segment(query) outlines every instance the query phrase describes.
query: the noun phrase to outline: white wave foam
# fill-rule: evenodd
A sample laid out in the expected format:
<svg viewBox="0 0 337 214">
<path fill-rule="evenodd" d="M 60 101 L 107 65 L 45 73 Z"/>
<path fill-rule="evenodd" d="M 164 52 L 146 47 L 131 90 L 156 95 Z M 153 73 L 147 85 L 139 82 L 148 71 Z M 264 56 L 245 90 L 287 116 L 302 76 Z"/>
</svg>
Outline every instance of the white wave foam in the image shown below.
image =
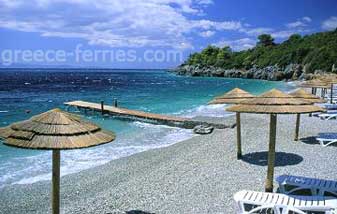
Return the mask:
<svg viewBox="0 0 337 214">
<path fill-rule="evenodd" d="M 121 134 L 118 137 L 113 143 L 87 149 L 63 151 L 61 153 L 61 176 L 74 173 L 97 166 L 104 164 L 112 160 L 132 155 L 133 154 L 153 149 L 165 147 L 190 138 L 194 136 L 193 131 L 184 129 L 160 125 L 156 125 L 139 122 L 133 122 L 132 126 L 135 130 Z M 42 153 L 28 157 L 14 158 L 9 160 L 0 166 L 0 171 L 4 172 L 0 176 L 0 187 L 11 184 L 28 184 L 51 179 L 51 152 L 42 152 Z"/>
<path fill-rule="evenodd" d="M 226 104 L 219 104 L 215 105 L 202 105 L 192 109 L 186 111 L 182 111 L 177 114 L 183 117 L 190 118 L 191 118 L 199 116 L 214 117 L 226 117 L 230 115 L 231 115 L 231 113 L 226 111 L 225 110 L 227 106 Z"/>
<path fill-rule="evenodd" d="M 158 125 L 141 122 L 132 122 L 128 130 L 118 134 L 117 140 L 112 143 L 92 148 L 78 150 L 62 151 L 61 160 L 61 176 L 74 173 L 97 166 L 104 164 L 112 160 L 117 159 L 148 150 L 165 147 L 190 138 L 194 136 L 193 131 L 179 128 L 162 125 Z M 14 158 L 10 159 L 0 166 L 0 180 L 0 187 L 11 184 L 28 184 L 51 179 L 51 152 L 40 152 L 42 153 L 27 157 Z M 217 117 L 224 117 L 231 114 L 225 111 L 226 105 L 203 105 L 192 109 L 179 112 L 175 114 L 185 117 L 190 118 L 198 116 Z M 104 120 L 110 120 L 105 118 Z"/>
</svg>

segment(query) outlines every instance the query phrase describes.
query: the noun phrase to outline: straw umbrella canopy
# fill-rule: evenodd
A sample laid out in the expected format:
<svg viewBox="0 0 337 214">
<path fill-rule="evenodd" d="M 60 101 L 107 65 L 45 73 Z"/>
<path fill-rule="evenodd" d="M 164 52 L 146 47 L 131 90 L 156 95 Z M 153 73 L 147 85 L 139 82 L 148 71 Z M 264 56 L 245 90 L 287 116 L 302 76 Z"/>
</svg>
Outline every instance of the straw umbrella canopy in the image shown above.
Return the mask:
<svg viewBox="0 0 337 214">
<path fill-rule="evenodd" d="M 328 75 L 327 75 L 321 79 L 320 80 L 320 81 L 324 82 L 328 85 L 330 85 L 330 103 L 334 102 L 333 101 L 333 90 L 334 84 L 337 84 L 337 81 L 336 76 Z"/>
<path fill-rule="evenodd" d="M 326 83 L 326 82 L 319 79 L 314 79 L 306 81 L 301 84 L 300 83 L 300 87 L 305 88 L 311 88 L 312 90 L 312 94 L 316 94 L 316 89 L 319 88 L 323 89 L 324 91 L 330 88 L 329 84 Z"/>
<path fill-rule="evenodd" d="M 313 80 L 309 80 L 304 82 L 300 85 L 300 87 L 305 88 L 329 88 L 329 85 L 324 81 L 320 79 L 311 79 Z"/>
<path fill-rule="evenodd" d="M 274 89 L 255 98 L 244 101 L 237 105 L 232 106 L 226 109 L 227 111 L 236 112 L 246 113 L 265 114 L 270 114 L 270 132 L 269 141 L 268 164 L 268 169 L 266 182 L 265 189 L 268 193 L 273 191 L 274 163 L 275 161 L 275 150 L 276 134 L 277 114 L 290 114 L 305 113 L 320 112 L 324 110 L 318 106 L 314 106 L 311 102 L 305 100 L 293 98 L 292 96 L 275 89 Z"/>
<path fill-rule="evenodd" d="M 295 98 L 303 99 L 310 102 L 315 103 L 322 103 L 326 102 L 326 100 L 322 99 L 319 97 L 309 93 L 304 90 L 305 89 L 300 88 L 288 94 L 294 97 Z"/>
<path fill-rule="evenodd" d="M 288 94 L 296 98 L 303 99 L 312 103 L 323 103 L 327 102 L 325 100 L 320 98 L 320 97 L 314 95 L 306 92 L 304 89 L 300 88 Z M 298 141 L 299 135 L 300 117 L 300 114 L 296 114 L 296 122 L 295 135 L 294 140 L 297 141 Z"/>
<path fill-rule="evenodd" d="M 209 104 L 239 104 L 239 103 L 248 99 L 254 98 L 255 96 L 246 91 L 239 88 L 234 88 L 234 89 L 226 93 L 221 96 L 215 98 L 215 99 L 208 103 Z M 237 141 L 237 159 L 241 159 L 242 157 L 241 137 L 241 123 L 240 114 L 238 111 L 236 114 Z"/>
<path fill-rule="evenodd" d="M 115 137 L 114 133 L 102 129 L 93 123 L 82 120 L 79 116 L 64 112 L 58 109 L 54 109 L 32 117 L 28 120 L 22 121 L 0 129 L 0 137 L 4 139 L 4 144 L 13 147 L 29 149 L 52 150 L 52 208 L 53 214 L 59 214 L 59 196 L 60 174 L 60 150 L 71 149 L 80 149 L 95 146 L 113 141 Z"/>
<path fill-rule="evenodd" d="M 234 88 L 234 89 L 222 95 L 217 97 L 208 103 L 209 104 L 238 104 L 238 103 L 247 99 L 255 97 L 255 96 L 246 91 L 239 88 Z"/>
</svg>

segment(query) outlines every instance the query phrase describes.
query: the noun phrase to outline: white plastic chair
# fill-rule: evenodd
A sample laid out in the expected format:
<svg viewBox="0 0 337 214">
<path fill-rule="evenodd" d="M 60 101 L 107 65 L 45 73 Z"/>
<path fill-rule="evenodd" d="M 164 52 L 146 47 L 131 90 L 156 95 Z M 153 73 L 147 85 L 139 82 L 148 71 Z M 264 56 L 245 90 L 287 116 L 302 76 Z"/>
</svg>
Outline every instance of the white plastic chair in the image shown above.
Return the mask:
<svg viewBox="0 0 337 214">
<path fill-rule="evenodd" d="M 336 207 L 337 209 L 337 199 L 328 197 L 314 196 L 289 196 L 284 194 L 260 192 L 243 190 L 234 194 L 234 199 L 236 203 L 237 209 L 237 214 L 246 214 L 261 213 L 288 214 L 292 213 L 299 214 L 307 214 L 308 211 L 311 214 L 317 213 L 322 214 L 337 214 Z"/>
<path fill-rule="evenodd" d="M 324 147 L 325 147 L 332 144 L 337 142 L 337 133 L 319 133 L 318 137 L 316 137 L 316 140 L 319 141 L 320 145 Z"/>
<path fill-rule="evenodd" d="M 337 112 L 335 113 L 324 113 L 318 114 L 318 117 L 323 120 L 329 120 L 336 119 L 337 117 Z"/>
</svg>

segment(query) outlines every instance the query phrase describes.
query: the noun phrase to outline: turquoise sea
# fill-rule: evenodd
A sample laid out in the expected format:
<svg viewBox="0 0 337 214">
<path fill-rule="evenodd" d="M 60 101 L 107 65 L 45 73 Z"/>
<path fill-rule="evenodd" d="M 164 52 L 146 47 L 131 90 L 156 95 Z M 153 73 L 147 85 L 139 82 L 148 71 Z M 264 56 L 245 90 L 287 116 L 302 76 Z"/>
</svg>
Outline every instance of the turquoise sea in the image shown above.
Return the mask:
<svg viewBox="0 0 337 214">
<path fill-rule="evenodd" d="M 241 88 L 255 94 L 259 94 L 272 88 L 278 88 L 284 90 L 292 90 L 292 85 L 281 82 L 274 82 L 255 80 L 232 79 L 226 78 L 184 77 L 171 74 L 164 70 L 130 70 L 74 69 L 3 69 L 0 72 L 0 126 L 6 126 L 13 122 L 27 119 L 33 115 L 58 107 L 65 109 L 64 102 L 74 100 L 80 100 L 98 102 L 104 100 L 106 104 L 113 104 L 113 99 L 117 98 L 120 106 L 128 108 L 151 112 L 175 115 L 186 117 L 203 116 L 224 117 L 230 114 L 224 111 L 225 105 L 208 106 L 205 104 L 214 97 L 237 87 Z M 112 143 L 97 147 L 79 150 L 63 151 L 61 163 L 61 175 L 73 173 L 106 163 L 111 160 L 127 156 L 150 149 L 164 147 L 189 138 L 194 135 L 191 130 L 149 124 L 138 122 L 122 121 L 107 117 L 103 118 L 97 114 L 84 115 L 83 113 L 76 112 L 106 128 L 113 131 L 117 134 L 117 139 Z M 49 180 L 51 176 L 51 152 L 11 148 L 0 143 L 0 187 L 13 184 L 20 184 L 31 183 L 42 180 Z"/>
</svg>

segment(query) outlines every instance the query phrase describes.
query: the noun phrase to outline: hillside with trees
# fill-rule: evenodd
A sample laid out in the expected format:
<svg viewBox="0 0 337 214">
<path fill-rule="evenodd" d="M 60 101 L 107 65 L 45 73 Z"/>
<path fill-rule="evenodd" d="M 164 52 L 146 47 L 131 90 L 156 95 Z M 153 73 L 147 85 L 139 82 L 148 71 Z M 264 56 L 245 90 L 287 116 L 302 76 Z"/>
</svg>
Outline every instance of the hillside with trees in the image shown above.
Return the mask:
<svg viewBox="0 0 337 214">
<path fill-rule="evenodd" d="M 275 43 L 271 35 L 265 34 L 258 36 L 258 41 L 255 47 L 247 50 L 237 52 L 232 51 L 230 47 L 225 47 L 221 48 L 214 46 L 208 46 L 199 53 L 195 53 L 191 54 L 184 64 L 175 71 L 179 74 L 197 76 L 229 76 L 240 77 L 264 79 L 278 80 L 283 79 L 295 79 L 300 77 L 303 73 L 308 75 L 319 72 L 336 72 L 337 62 L 337 29 L 333 31 L 316 33 L 311 35 L 302 36 L 298 34 L 291 35 L 287 40 L 279 44 Z M 253 72 L 261 72 L 261 69 L 267 70 L 270 74 L 255 77 Z M 291 74 L 287 73 L 291 69 Z M 297 76 L 294 76 L 297 71 Z M 231 70 L 231 72 L 226 71 Z"/>
</svg>

